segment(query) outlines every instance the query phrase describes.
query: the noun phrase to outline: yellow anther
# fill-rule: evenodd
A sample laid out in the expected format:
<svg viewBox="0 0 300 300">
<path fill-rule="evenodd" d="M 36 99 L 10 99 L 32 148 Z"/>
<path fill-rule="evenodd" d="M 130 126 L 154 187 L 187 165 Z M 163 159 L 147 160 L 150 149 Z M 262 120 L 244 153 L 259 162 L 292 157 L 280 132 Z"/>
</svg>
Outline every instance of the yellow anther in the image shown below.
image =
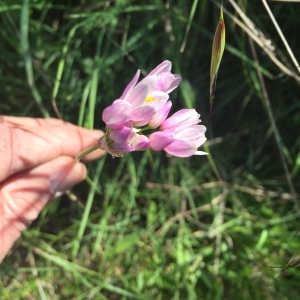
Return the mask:
<svg viewBox="0 0 300 300">
<path fill-rule="evenodd" d="M 152 102 L 156 100 L 156 98 L 152 96 L 148 96 L 147 98 L 146 96 L 145 102 Z"/>
</svg>

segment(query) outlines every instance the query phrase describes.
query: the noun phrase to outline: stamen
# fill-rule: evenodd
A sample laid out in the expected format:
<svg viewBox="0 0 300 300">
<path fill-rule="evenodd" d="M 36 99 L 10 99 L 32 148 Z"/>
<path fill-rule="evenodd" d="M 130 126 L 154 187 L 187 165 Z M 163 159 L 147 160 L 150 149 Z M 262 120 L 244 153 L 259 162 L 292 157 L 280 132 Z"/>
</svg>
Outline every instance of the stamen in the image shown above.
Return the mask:
<svg viewBox="0 0 300 300">
<path fill-rule="evenodd" d="M 152 102 L 156 100 L 156 98 L 152 96 L 147 96 L 149 97 L 145 97 L 147 98 L 143 101 L 148 102 Z"/>
</svg>

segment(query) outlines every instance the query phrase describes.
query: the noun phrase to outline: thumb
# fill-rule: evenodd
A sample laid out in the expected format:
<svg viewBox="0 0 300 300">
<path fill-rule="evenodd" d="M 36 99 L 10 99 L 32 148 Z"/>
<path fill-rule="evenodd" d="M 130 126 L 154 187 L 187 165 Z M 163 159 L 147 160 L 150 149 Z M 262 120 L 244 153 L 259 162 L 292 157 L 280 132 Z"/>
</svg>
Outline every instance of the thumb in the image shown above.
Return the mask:
<svg viewBox="0 0 300 300">
<path fill-rule="evenodd" d="M 85 165 L 81 163 L 75 162 L 73 158 L 66 156 L 61 156 L 36 167 L 17 174 L 11 177 L 7 180 L 1 183 L 0 188 L 0 262 L 24 229 L 33 221 L 48 202 L 58 193 L 60 194 L 67 190 L 84 179 L 87 173 Z"/>
</svg>

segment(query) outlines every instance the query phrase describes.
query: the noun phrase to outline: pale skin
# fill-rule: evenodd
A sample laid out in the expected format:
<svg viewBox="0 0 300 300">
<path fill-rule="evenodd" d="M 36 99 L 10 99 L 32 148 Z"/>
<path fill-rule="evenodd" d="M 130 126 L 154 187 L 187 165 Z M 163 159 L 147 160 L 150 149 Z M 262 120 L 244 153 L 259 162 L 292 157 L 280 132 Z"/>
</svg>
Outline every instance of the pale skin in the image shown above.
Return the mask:
<svg viewBox="0 0 300 300">
<path fill-rule="evenodd" d="M 24 118 L 0 116 L 0 263 L 23 231 L 25 230 L 47 204 L 57 196 L 62 194 L 76 184 L 82 181 L 86 177 L 87 171 L 84 164 L 74 159 L 79 153 L 97 143 L 103 132 L 98 130 L 88 130 L 57 119 L 42 119 Z M 86 161 L 100 158 L 105 152 L 99 149 L 84 157 Z"/>
</svg>

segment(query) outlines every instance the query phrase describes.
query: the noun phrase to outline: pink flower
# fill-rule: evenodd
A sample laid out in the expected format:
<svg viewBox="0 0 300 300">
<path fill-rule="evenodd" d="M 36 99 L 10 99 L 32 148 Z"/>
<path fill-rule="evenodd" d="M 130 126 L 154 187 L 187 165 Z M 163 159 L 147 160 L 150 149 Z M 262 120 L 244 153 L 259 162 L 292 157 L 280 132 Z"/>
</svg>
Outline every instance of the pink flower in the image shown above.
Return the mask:
<svg viewBox="0 0 300 300">
<path fill-rule="evenodd" d="M 181 80 L 179 75 L 171 73 L 171 62 L 165 61 L 151 71 L 144 79 L 137 83 L 140 75 L 139 69 L 125 89 L 120 99 L 114 101 L 112 105 L 106 108 L 103 112 L 102 117 L 107 126 L 107 127 L 117 129 L 127 122 L 131 122 L 135 126 L 143 126 L 148 125 L 152 128 L 158 127 L 166 118 L 171 106 L 171 102 L 168 102 L 169 96 L 168 94 L 178 86 Z"/>
<path fill-rule="evenodd" d="M 123 157 L 124 153 L 124 152 L 115 148 L 114 147 L 114 143 L 109 143 L 107 140 L 107 135 L 104 135 L 99 139 L 98 144 L 99 148 L 106 151 L 106 152 L 110 154 L 114 157 Z M 126 151 L 129 152 L 131 151 Z"/>
<path fill-rule="evenodd" d="M 98 144 L 101 149 L 105 150 L 113 156 L 119 157 L 123 157 L 124 152 L 144 151 L 150 147 L 150 143 L 148 137 L 138 134 L 136 129 L 125 126 L 123 128 L 115 129 L 108 129 L 105 135 L 100 138 Z"/>
<path fill-rule="evenodd" d="M 150 145 L 149 138 L 144 135 L 141 135 L 139 134 L 134 130 L 130 133 L 128 141 L 130 141 L 129 142 L 135 150 L 136 151 L 144 151 L 150 147 Z"/>
<path fill-rule="evenodd" d="M 120 98 L 115 100 L 111 105 L 104 109 L 102 114 L 102 118 L 106 125 L 106 134 L 99 139 L 98 144 L 99 148 L 104 150 L 113 156 L 119 157 L 123 157 L 124 152 L 140 151 L 144 151 L 150 148 L 154 150 L 164 150 L 174 156 L 183 157 L 194 155 L 207 154 L 196 149 L 206 141 L 205 134 L 206 128 L 201 125 L 197 125 L 200 121 L 200 115 L 194 110 L 181 110 L 168 119 L 166 119 L 172 106 L 169 95 L 179 84 L 181 80 L 180 75 L 171 73 L 171 69 L 172 65 L 170 61 L 164 61 L 154 69 L 142 80 L 138 83 L 140 75 L 139 69 L 123 92 Z M 140 132 L 157 128 L 160 126 L 160 130 L 147 136 L 139 133 Z M 76 156 L 78 160 L 97 147 L 94 146 Z"/>
<path fill-rule="evenodd" d="M 125 101 L 118 99 L 113 102 L 113 104 L 104 109 L 102 116 L 102 118 L 108 128 L 112 128 L 116 129 L 125 126 L 123 125 L 129 121 L 130 121 L 131 115 L 131 108 L 130 104 L 126 101 Z"/>
<path fill-rule="evenodd" d="M 197 148 L 201 146 L 206 140 L 205 133 L 206 127 L 202 125 L 197 125 L 200 121 L 200 115 L 193 109 L 184 109 L 179 111 L 169 118 L 162 123 L 161 127 L 161 131 L 151 134 L 149 138 L 150 144 L 150 148 L 157 151 L 163 150 L 172 155 L 179 157 L 186 157 L 194 155 L 203 155 L 207 153 L 201 151 L 197 151 Z"/>
<path fill-rule="evenodd" d="M 207 153 L 196 150 L 206 141 L 205 134 L 206 128 L 202 125 L 198 125 L 200 122 L 200 115 L 193 109 L 182 109 L 166 120 L 172 105 L 168 94 L 178 86 L 181 80 L 179 75 L 171 73 L 171 62 L 164 61 L 154 69 L 142 80 L 138 83 L 140 71 L 137 72 L 125 89 L 121 97 L 115 101 L 103 111 L 102 119 L 106 124 L 106 134 L 99 141 L 99 147 L 114 156 L 122 157 L 124 152 L 143 151 L 149 148 L 156 150 L 163 150 L 172 155 L 180 157 L 187 157 L 193 155 L 201 155 Z M 160 126 L 160 130 L 151 134 L 149 137 L 140 133 L 143 126 L 148 126 L 143 128 L 143 132 L 148 129 L 154 129 Z"/>
<path fill-rule="evenodd" d="M 178 74 L 171 74 L 172 63 L 170 61 L 166 60 L 159 65 L 148 74 L 139 84 L 147 84 L 149 87 L 149 92 L 156 90 L 164 92 L 168 94 L 176 88 L 179 84 L 181 80 L 181 76 Z M 139 69 L 131 81 L 127 86 L 124 91 L 120 99 L 127 99 L 129 95 L 136 85 L 140 75 L 140 71 Z"/>
<path fill-rule="evenodd" d="M 177 74 L 173 74 L 169 71 L 171 71 L 172 64 L 171 62 L 166 60 L 159 65 L 147 75 L 156 75 L 158 76 L 158 80 L 156 88 L 158 90 L 164 91 L 165 93 L 169 93 L 175 89 L 179 84 L 181 80 L 181 76 Z"/>
<path fill-rule="evenodd" d="M 171 108 L 172 103 L 168 101 L 169 97 L 168 94 L 176 88 L 179 84 L 181 80 L 181 76 L 177 74 L 172 74 L 171 69 L 172 65 L 170 61 L 164 61 L 153 70 L 139 83 L 134 87 L 138 79 L 139 71 L 135 76 L 125 90 L 126 92 L 121 96 L 125 99 L 129 99 L 134 98 L 135 101 L 129 100 L 136 108 L 135 110 L 138 115 L 141 113 L 139 108 L 144 107 L 151 107 L 154 111 L 151 120 L 147 119 L 147 123 L 146 123 L 146 117 L 144 123 L 148 125 L 152 128 L 157 128 L 166 118 Z M 134 89 L 140 89 L 140 87 L 144 85 L 148 86 L 147 87 L 147 95 L 144 99 L 135 97 L 132 96 L 136 94 Z M 140 127 L 141 126 L 141 122 L 139 122 Z"/>
</svg>

